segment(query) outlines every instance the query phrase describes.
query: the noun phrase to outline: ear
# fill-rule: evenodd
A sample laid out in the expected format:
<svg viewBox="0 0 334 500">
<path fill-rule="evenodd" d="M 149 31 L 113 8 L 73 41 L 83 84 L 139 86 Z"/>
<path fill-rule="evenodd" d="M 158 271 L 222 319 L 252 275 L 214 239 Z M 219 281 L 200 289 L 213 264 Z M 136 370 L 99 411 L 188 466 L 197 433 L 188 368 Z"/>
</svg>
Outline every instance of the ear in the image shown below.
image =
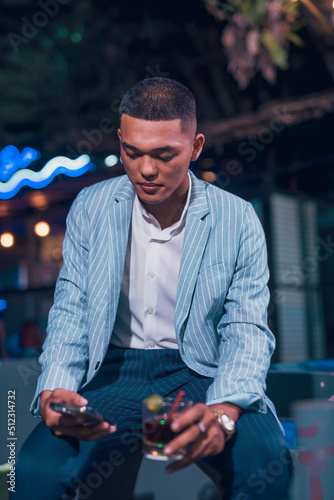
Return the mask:
<svg viewBox="0 0 334 500">
<path fill-rule="evenodd" d="M 121 142 L 121 131 L 120 127 L 117 131 L 118 137 Z"/>
<path fill-rule="evenodd" d="M 197 160 L 201 153 L 204 145 L 205 140 L 205 136 L 202 134 L 200 133 L 196 135 L 193 142 L 193 147 L 192 152 L 191 161 L 193 161 Z"/>
</svg>

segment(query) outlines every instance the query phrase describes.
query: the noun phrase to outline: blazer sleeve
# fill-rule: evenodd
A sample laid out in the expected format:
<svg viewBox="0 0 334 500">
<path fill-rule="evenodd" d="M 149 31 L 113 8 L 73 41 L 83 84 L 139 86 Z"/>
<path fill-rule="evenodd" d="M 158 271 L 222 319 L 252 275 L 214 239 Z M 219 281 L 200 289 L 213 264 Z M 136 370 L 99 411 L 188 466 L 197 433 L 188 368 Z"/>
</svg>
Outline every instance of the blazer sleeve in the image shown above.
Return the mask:
<svg viewBox="0 0 334 500">
<path fill-rule="evenodd" d="M 252 405 L 262 410 L 265 406 L 264 401 L 265 381 L 271 358 L 275 345 L 275 339 L 267 324 L 267 309 L 269 301 L 269 291 L 267 285 L 269 274 L 267 263 L 267 253 L 264 232 L 251 204 L 247 203 L 244 214 L 236 263 L 234 272 L 224 305 L 222 316 L 218 324 L 217 331 L 220 340 L 219 345 L 219 354 L 218 369 L 213 383 L 209 388 L 207 395 L 207 404 L 230 401 L 247 409 Z"/>
<path fill-rule="evenodd" d="M 37 388 L 30 409 L 34 415 L 39 415 L 38 409 L 39 395 L 43 390 L 52 390 L 60 388 L 77 391 L 86 372 L 88 361 L 87 297 L 88 238 L 89 224 L 83 202 L 85 189 L 79 193 L 72 206 L 67 218 L 67 227 L 63 245 L 63 264 L 56 285 L 54 304 L 49 313 L 47 336 L 43 346 L 43 351 L 39 359 L 42 371 L 38 379 Z"/>
</svg>

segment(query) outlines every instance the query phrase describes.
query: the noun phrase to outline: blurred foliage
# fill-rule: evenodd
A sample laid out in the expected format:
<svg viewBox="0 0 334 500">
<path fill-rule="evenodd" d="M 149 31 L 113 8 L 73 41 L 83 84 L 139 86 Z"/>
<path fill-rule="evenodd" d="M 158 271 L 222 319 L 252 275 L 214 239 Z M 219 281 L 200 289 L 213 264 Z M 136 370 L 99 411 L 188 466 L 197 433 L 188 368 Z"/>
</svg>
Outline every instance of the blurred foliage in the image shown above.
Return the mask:
<svg viewBox="0 0 334 500">
<path fill-rule="evenodd" d="M 204 0 L 209 11 L 218 19 L 228 21 L 221 39 L 229 61 L 228 67 L 242 89 L 246 88 L 256 72 L 260 71 L 263 77 L 272 83 L 276 81 L 276 67 L 286 71 L 289 66 L 289 55 L 290 41 L 302 47 L 303 41 L 296 33 L 301 27 L 299 8 L 299 3 L 294 0 L 228 0 L 224 3 L 214 0 Z"/>
<path fill-rule="evenodd" d="M 270 83 L 275 83 L 277 78 L 277 69 L 288 70 L 290 66 L 290 43 L 301 47 L 305 46 L 303 38 L 300 34 L 307 23 L 314 29 L 318 38 L 320 31 L 320 42 L 325 53 L 330 52 L 331 54 L 327 61 L 330 72 L 334 75 L 333 53 L 334 49 L 334 4 L 326 0 L 319 0 L 315 3 L 311 0 L 227 0 L 223 3 L 219 0 L 203 0 L 208 11 L 219 21 L 225 21 L 221 41 L 228 59 L 228 69 L 233 75 L 241 89 L 245 89 L 258 72 Z M 306 30 L 302 33 L 308 35 Z"/>
<path fill-rule="evenodd" d="M 222 21 L 215 18 L 207 10 L 202 0 L 194 0 L 188 10 L 182 9 L 176 0 L 165 3 L 135 0 L 121 1 L 95 0 L 67 1 L 58 4 L 56 0 L 2 0 L 0 23 L 0 148 L 11 143 L 18 147 L 31 146 L 48 155 L 67 154 L 67 145 L 77 152 L 80 141 L 87 140 L 90 130 L 99 129 L 100 120 L 107 118 L 112 121 L 116 130 L 118 122 L 118 105 L 123 94 L 137 81 L 150 76 L 168 76 L 184 82 L 194 93 L 197 99 L 199 120 L 215 120 L 254 110 L 267 101 L 280 97 L 304 94 L 327 87 L 331 84 L 331 77 L 319 52 L 308 32 L 303 37 L 307 51 L 299 47 L 290 53 L 289 61 L 295 77 L 279 70 L 286 67 L 286 45 L 282 50 L 267 32 L 259 41 L 252 34 L 248 40 L 252 51 L 259 42 L 265 55 L 261 60 L 264 76 L 269 52 L 273 53 L 278 69 L 276 83 L 270 77 L 271 85 L 258 74 L 253 74 L 248 86 L 241 92 L 228 70 L 230 62 L 221 46 Z M 104 153 L 115 151 L 119 148 L 115 131 L 103 134 L 103 141 L 91 141 L 93 148 Z M 257 19 L 263 12 L 263 2 L 243 1 L 243 9 L 249 8 Z M 233 0 L 228 1 L 224 15 L 233 15 Z M 318 80 L 307 77 L 317 73 Z"/>
</svg>

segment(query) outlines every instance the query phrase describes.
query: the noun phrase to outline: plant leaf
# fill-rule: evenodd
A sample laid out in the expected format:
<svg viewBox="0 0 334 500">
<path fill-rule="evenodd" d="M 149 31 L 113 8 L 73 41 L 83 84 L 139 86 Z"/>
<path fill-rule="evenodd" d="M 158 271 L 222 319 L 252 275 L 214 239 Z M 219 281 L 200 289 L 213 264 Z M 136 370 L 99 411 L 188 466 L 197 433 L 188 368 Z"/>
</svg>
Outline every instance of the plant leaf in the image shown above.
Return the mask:
<svg viewBox="0 0 334 500">
<path fill-rule="evenodd" d="M 261 40 L 263 45 L 268 51 L 272 59 L 274 64 L 281 69 L 285 70 L 288 69 L 288 52 L 269 30 L 264 30 L 261 36 Z"/>
</svg>

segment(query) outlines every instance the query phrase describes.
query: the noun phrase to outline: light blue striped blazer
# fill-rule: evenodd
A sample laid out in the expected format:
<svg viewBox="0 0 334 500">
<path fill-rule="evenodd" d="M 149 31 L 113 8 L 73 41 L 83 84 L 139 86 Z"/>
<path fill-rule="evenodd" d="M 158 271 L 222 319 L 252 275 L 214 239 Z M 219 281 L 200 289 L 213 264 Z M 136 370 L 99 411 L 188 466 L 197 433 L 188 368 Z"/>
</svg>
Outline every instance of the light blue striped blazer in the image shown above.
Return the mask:
<svg viewBox="0 0 334 500">
<path fill-rule="evenodd" d="M 186 221 L 177 292 L 175 327 L 179 351 L 186 364 L 198 373 L 215 378 L 207 393 L 207 403 L 230 401 L 239 402 L 246 398 L 256 399 L 259 411 L 265 412 L 267 403 L 272 408 L 272 404 L 265 396 L 265 380 L 274 346 L 274 337 L 267 325 L 267 310 L 269 295 L 267 287 L 268 273 L 265 239 L 261 225 L 251 205 L 237 197 L 198 179 L 192 174 L 192 191 Z M 57 282 L 54 305 L 50 311 L 47 336 L 40 359 L 42 368 L 31 410 L 36 413 L 38 396 L 42 390 L 52 390 L 59 387 L 75 391 L 87 384 L 98 371 L 104 358 L 113 329 L 119 297 L 133 202 L 134 189 L 126 175 L 93 185 L 81 191 L 74 202 L 67 219 L 67 229 L 63 247 L 64 263 Z"/>
</svg>

